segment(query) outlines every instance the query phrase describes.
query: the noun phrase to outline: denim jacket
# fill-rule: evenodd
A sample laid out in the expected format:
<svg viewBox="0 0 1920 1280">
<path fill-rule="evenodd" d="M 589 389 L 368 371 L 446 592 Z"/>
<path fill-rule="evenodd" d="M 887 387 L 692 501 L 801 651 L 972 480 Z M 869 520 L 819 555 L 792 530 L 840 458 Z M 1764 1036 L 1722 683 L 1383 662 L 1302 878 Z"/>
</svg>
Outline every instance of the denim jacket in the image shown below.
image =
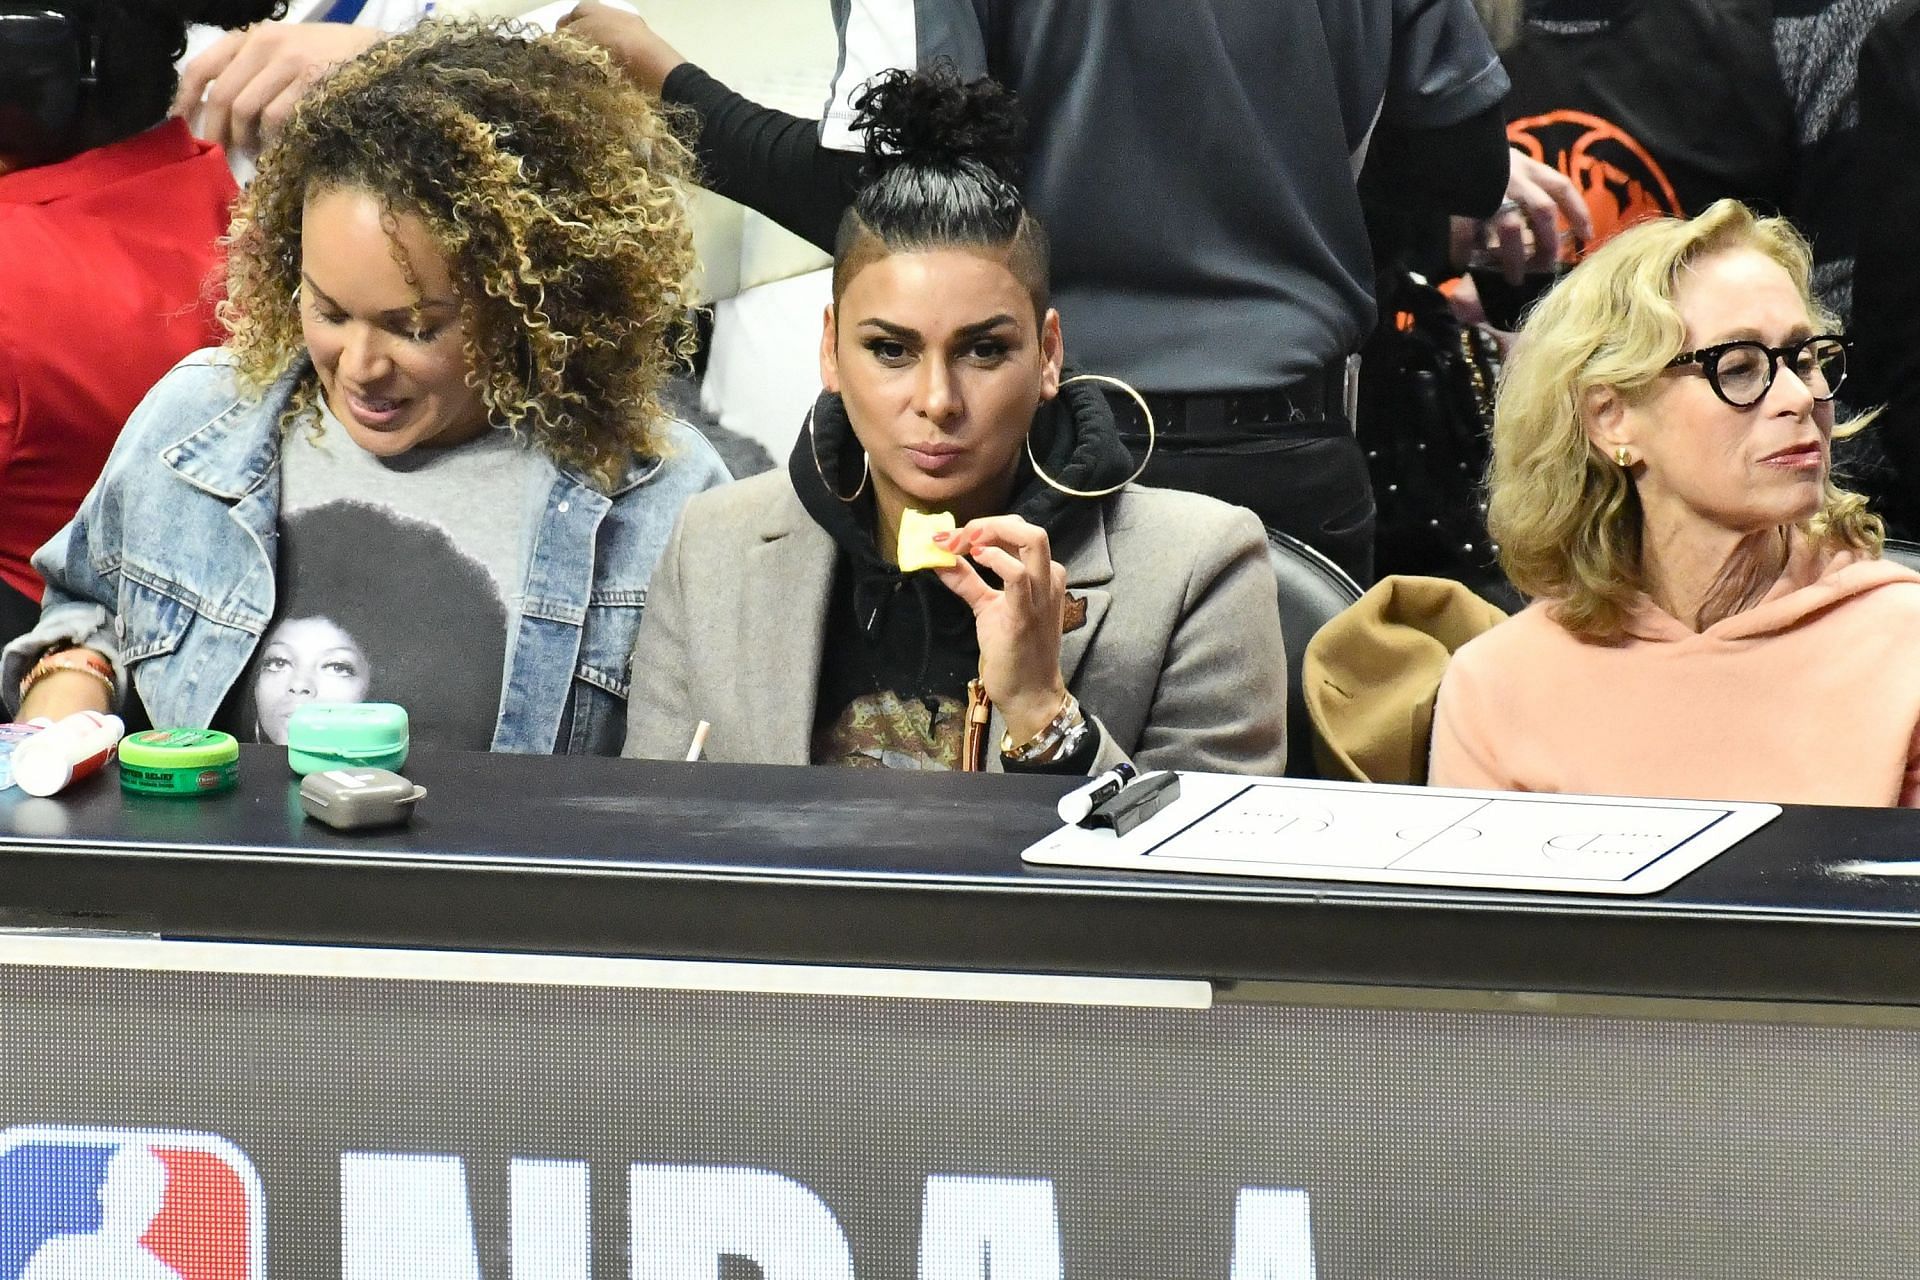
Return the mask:
<svg viewBox="0 0 1920 1280">
<path fill-rule="evenodd" d="M 41 653 L 61 640 L 96 648 L 113 660 L 123 703 L 129 681 L 158 727 L 206 727 L 246 667 L 273 616 L 281 480 L 279 419 L 304 365 L 254 400 L 242 394 L 225 353 L 213 348 L 187 357 L 153 388 L 126 423 L 100 478 L 71 522 L 33 556 L 34 567 L 47 581 L 39 626 L 7 647 L 0 663 L 0 694 L 16 705 L 19 681 Z M 630 658 L 653 570 L 684 501 L 731 478 L 717 454 L 697 431 L 678 421 L 667 424 L 664 458 L 635 457 L 611 495 L 601 493 L 578 471 L 553 464 L 544 508 L 536 517 L 521 605 L 510 620 L 506 664 L 493 751 L 617 755 L 624 735 Z"/>
</svg>

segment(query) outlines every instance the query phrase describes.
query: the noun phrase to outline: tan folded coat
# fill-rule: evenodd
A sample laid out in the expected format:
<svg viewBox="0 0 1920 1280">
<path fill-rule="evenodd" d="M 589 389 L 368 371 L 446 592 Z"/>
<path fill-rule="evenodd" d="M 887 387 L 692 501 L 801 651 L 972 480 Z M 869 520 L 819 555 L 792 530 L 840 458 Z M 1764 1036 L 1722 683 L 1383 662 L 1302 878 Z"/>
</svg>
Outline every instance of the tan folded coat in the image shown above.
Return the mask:
<svg viewBox="0 0 1920 1280">
<path fill-rule="evenodd" d="M 1425 784 L 1434 707 L 1442 676 L 1454 651 L 1507 617 L 1505 613 L 1454 580 L 1390 575 L 1320 629 L 1308 644 L 1303 661 L 1303 694 L 1315 728 L 1314 758 L 1324 778 L 1383 783 Z"/>
</svg>

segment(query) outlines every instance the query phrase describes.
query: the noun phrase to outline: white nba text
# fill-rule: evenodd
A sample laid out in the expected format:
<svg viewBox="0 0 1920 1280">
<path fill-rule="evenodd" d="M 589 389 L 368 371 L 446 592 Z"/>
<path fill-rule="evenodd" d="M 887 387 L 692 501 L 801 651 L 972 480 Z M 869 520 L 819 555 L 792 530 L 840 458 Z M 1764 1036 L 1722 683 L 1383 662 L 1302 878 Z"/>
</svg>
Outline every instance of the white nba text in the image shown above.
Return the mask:
<svg viewBox="0 0 1920 1280">
<path fill-rule="evenodd" d="M 630 1280 L 718 1280 L 723 1257 L 750 1259 L 766 1280 L 856 1280 L 849 1242 L 837 1218 L 816 1192 L 790 1177 L 756 1168 L 636 1163 L 629 1169 Z M 341 1280 L 482 1280 L 463 1160 L 451 1155 L 348 1152 L 341 1156 Z M 923 1190 L 918 1280 L 1064 1280 L 1061 1237 L 1053 1183 L 1049 1179 L 931 1175 Z M 509 1172 L 511 1280 L 591 1280 L 590 1173 L 586 1162 L 513 1158 Z M 1247 1186 L 1236 1193 L 1229 1280 L 1312 1280 L 1315 1274 L 1307 1191 Z"/>
</svg>

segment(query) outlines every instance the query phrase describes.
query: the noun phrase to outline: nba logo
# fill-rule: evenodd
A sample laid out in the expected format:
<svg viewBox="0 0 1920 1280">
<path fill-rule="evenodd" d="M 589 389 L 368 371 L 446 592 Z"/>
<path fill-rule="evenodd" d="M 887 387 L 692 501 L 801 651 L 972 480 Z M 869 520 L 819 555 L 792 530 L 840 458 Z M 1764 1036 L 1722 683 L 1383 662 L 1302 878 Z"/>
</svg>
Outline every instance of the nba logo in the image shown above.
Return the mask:
<svg viewBox="0 0 1920 1280">
<path fill-rule="evenodd" d="M 264 1280 L 263 1197 L 257 1176 L 246 1156 L 218 1135 L 158 1130 L 24 1126 L 0 1131 L 0 1280 Z"/>
</svg>

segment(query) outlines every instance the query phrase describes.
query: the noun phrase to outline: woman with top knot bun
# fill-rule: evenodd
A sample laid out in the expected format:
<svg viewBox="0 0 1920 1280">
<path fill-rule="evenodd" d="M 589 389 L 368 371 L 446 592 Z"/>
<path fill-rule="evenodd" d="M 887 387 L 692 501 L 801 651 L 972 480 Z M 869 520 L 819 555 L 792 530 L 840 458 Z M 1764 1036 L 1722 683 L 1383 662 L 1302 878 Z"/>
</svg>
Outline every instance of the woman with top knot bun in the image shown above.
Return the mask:
<svg viewBox="0 0 1920 1280">
<path fill-rule="evenodd" d="M 279 14 L 283 0 L 46 0 L 0 18 L 0 513 L 0 645 L 29 628 L 38 616 L 42 583 L 28 559 L 72 514 L 98 474 L 125 419 L 153 383 L 184 354 L 220 340 L 207 283 L 221 261 L 218 246 L 237 190 L 220 149 L 194 140 L 183 123 L 167 116 L 188 23 L 239 27 Z"/>
<path fill-rule="evenodd" d="M 693 499 L 655 576 L 635 655 L 627 755 L 674 758 L 699 720 L 711 722 L 706 756 L 729 761 L 1093 773 L 1130 759 L 1137 765 L 1277 774 L 1284 763 L 1284 670 L 1275 589 L 1262 528 L 1250 512 L 1202 497 L 1138 487 L 1102 390 L 1111 380 L 1068 372 L 1060 316 L 1049 304 L 1047 236 L 1012 180 L 1021 116 L 1006 89 L 941 69 L 884 75 L 859 100 L 872 176 L 837 228 L 833 288 L 820 333 L 822 393 L 808 414 L 788 467 Z"/>
</svg>

